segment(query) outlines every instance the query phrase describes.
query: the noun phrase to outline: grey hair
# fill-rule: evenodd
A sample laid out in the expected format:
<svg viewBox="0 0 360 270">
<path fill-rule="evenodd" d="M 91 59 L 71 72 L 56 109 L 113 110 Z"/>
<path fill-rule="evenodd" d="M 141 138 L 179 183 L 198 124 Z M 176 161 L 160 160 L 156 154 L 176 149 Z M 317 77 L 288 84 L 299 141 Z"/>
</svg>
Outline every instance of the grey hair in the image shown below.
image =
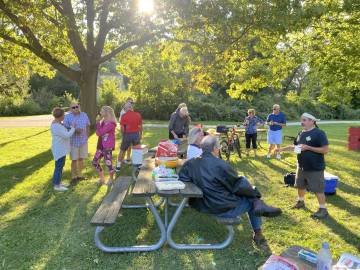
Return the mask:
<svg viewBox="0 0 360 270">
<path fill-rule="evenodd" d="M 202 129 L 198 127 L 195 127 L 191 129 L 189 133 L 188 139 L 188 143 L 190 144 L 194 144 L 198 138 L 202 131 Z"/>
<path fill-rule="evenodd" d="M 218 138 L 214 136 L 210 135 L 206 135 L 202 140 L 200 146 L 204 153 L 205 152 L 211 152 L 216 148 L 220 148 L 220 144 Z"/>
</svg>

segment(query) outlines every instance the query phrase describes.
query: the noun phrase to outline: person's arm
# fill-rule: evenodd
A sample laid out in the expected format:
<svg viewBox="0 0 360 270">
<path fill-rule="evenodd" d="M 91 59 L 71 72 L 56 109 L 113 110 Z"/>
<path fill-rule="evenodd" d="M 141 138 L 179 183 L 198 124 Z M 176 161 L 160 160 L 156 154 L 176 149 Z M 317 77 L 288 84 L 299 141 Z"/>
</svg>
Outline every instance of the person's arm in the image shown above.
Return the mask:
<svg viewBox="0 0 360 270">
<path fill-rule="evenodd" d="M 65 115 L 63 123 L 66 128 L 70 129 L 71 127 L 71 123 L 70 123 L 68 115 Z"/>
<path fill-rule="evenodd" d="M 294 151 L 294 147 L 296 146 L 293 145 L 289 145 L 281 148 L 276 148 L 275 151 L 276 152 L 292 151 Z"/>
<path fill-rule="evenodd" d="M 248 117 L 245 117 L 244 122 L 243 120 L 243 124 L 245 127 L 249 125 L 247 124 L 249 124 Z"/>
<path fill-rule="evenodd" d="M 114 129 L 114 125 L 110 123 L 105 123 L 105 124 L 101 126 L 100 122 L 97 122 L 96 125 L 96 135 L 99 136 L 103 136 L 104 134 L 112 132 Z"/>
<path fill-rule="evenodd" d="M 86 131 L 87 137 L 91 136 L 90 135 L 90 121 L 87 114 L 86 115 L 87 120 Z"/>
<path fill-rule="evenodd" d="M 283 127 L 286 126 L 286 119 L 285 115 L 283 115 L 283 119 L 280 120 L 280 122 L 273 122 L 274 125 L 278 125 Z"/>
<path fill-rule="evenodd" d="M 74 134 L 75 130 L 74 126 L 71 126 L 70 130 L 67 130 L 67 128 L 61 125 L 56 125 L 53 127 L 53 131 L 54 135 L 61 136 L 59 137 L 65 138 L 69 138 Z"/>
<path fill-rule="evenodd" d="M 187 121 L 186 121 L 184 126 L 185 136 L 188 137 L 189 131 L 190 120 L 188 117 Z"/>
<path fill-rule="evenodd" d="M 271 114 L 270 113 L 267 117 L 266 122 L 267 125 L 272 125 L 273 123 L 274 122 L 270 119 L 271 117 L 270 118 Z"/>
<path fill-rule="evenodd" d="M 329 150 L 328 145 L 326 145 L 319 147 L 314 147 L 304 144 L 300 144 L 301 150 L 302 151 L 311 151 L 317 153 L 323 154 L 327 154 Z"/>
<path fill-rule="evenodd" d="M 141 115 L 140 114 L 140 118 L 139 129 L 140 139 L 142 139 L 143 133 L 143 124 Z"/>
<path fill-rule="evenodd" d="M 321 154 L 327 154 L 329 150 L 328 143 L 329 145 L 328 140 L 326 134 L 322 131 L 320 131 L 320 133 L 317 139 L 318 143 L 318 146 L 316 147 L 310 146 L 305 144 L 301 144 L 301 150 L 304 151 L 310 151 Z"/>
<path fill-rule="evenodd" d="M 181 168 L 178 175 L 179 176 L 179 180 L 185 182 L 193 182 L 192 179 L 192 178 L 189 172 L 190 163 L 189 162 L 185 162 Z"/>
<path fill-rule="evenodd" d="M 178 139 L 178 137 L 174 130 L 176 115 L 177 114 L 172 114 L 170 118 L 169 125 L 169 132 L 172 133 L 175 139 Z"/>
</svg>

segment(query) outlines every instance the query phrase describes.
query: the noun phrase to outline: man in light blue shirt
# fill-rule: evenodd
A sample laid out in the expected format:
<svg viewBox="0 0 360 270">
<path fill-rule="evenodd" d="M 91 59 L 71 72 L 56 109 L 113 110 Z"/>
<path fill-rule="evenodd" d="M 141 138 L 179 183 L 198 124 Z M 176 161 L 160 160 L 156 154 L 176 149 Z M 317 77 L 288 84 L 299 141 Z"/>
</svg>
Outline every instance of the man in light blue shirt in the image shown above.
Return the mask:
<svg viewBox="0 0 360 270">
<path fill-rule="evenodd" d="M 82 174 L 83 164 L 83 160 L 88 157 L 88 141 L 90 122 L 89 118 L 85 112 L 81 112 L 80 106 L 81 105 L 73 101 L 70 106 L 70 112 L 65 116 L 64 123 L 65 127 L 70 128 L 71 124 L 75 122 L 75 132 L 70 139 L 71 150 L 70 151 L 70 157 L 72 161 L 71 166 L 72 183 L 80 180 L 84 180 L 86 178 Z"/>
</svg>

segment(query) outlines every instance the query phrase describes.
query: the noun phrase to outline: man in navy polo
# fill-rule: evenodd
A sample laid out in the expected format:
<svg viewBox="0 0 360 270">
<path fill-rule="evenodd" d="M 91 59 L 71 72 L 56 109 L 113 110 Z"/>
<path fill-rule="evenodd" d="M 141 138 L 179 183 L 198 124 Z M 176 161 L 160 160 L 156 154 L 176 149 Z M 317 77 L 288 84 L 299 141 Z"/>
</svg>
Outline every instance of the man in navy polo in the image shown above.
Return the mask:
<svg viewBox="0 0 360 270">
<path fill-rule="evenodd" d="M 282 143 L 282 128 L 287 125 L 286 124 L 286 119 L 285 114 L 284 114 L 280 111 L 280 107 L 278 104 L 274 104 L 273 107 L 273 113 L 269 114 L 266 121 L 269 126 L 268 134 L 267 139 L 269 146 L 268 151 L 267 158 L 271 158 L 271 154 L 274 148 L 279 149 Z M 276 158 L 280 159 L 282 157 L 281 156 L 279 152 L 276 154 Z"/>
</svg>

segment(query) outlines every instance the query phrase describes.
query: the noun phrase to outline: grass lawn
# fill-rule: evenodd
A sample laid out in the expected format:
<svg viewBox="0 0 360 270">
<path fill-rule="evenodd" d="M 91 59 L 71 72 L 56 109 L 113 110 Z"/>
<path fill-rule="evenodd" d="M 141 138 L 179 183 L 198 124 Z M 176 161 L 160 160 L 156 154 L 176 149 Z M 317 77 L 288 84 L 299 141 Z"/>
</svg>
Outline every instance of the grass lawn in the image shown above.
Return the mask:
<svg viewBox="0 0 360 270">
<path fill-rule="evenodd" d="M 54 163 L 49 148 L 51 139 L 49 131 L 44 128 L 0 128 L 0 269 L 193 269 L 257 269 L 271 253 L 280 254 L 285 248 L 295 244 L 318 250 L 322 241 L 329 241 L 335 259 L 344 251 L 360 256 L 360 152 L 348 152 L 346 147 L 347 133 L 347 124 L 321 125 L 327 133 L 330 140 L 330 152 L 327 156 L 327 170 L 341 178 L 337 195 L 328 198 L 328 206 L 331 217 L 323 221 L 312 220 L 309 216 L 318 207 L 314 195 L 306 195 L 308 210 L 293 211 L 289 209 L 296 199 L 296 190 L 282 185 L 282 174 L 295 170 L 295 157 L 292 153 L 284 154 L 283 160 L 266 160 L 264 149 L 259 153 L 263 156 L 257 159 L 245 158 L 241 160 L 233 156 L 231 162 L 238 172 L 246 176 L 260 188 L 266 201 L 282 208 L 285 212 L 281 217 L 273 219 L 265 219 L 263 227 L 264 233 L 268 240 L 268 247 L 260 249 L 253 246 L 251 240 L 251 229 L 247 218 L 243 217 L 243 223 L 237 227 L 234 241 L 227 249 L 216 251 L 176 251 L 166 246 L 158 251 L 147 253 L 105 254 L 94 247 L 93 239 L 94 227 L 90 226 L 90 220 L 105 195 L 106 187 L 96 187 L 97 178 L 89 159 L 87 163 L 86 175 L 91 179 L 81 182 L 66 193 L 53 193 L 51 180 Z M 124 209 L 116 225 L 103 232 L 103 241 L 110 245 L 122 244 L 149 243 L 157 239 L 159 233 L 150 212 L 144 209 Z M 197 242 L 221 241 L 226 234 L 226 229 L 215 222 L 210 218 L 191 209 L 186 209 L 175 230 L 177 240 L 185 239 Z M 146 129 L 144 142 L 153 146 L 161 138 L 166 138 L 167 129 Z M 69 181 L 70 162 L 67 161 L 63 178 L 65 183 Z M 96 136 L 90 138 L 90 157 L 95 153 Z M 298 127 L 286 127 L 286 133 L 293 135 L 297 134 Z M 121 174 L 129 174 L 129 170 L 125 170 Z"/>
</svg>

